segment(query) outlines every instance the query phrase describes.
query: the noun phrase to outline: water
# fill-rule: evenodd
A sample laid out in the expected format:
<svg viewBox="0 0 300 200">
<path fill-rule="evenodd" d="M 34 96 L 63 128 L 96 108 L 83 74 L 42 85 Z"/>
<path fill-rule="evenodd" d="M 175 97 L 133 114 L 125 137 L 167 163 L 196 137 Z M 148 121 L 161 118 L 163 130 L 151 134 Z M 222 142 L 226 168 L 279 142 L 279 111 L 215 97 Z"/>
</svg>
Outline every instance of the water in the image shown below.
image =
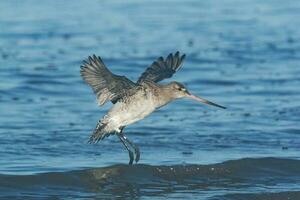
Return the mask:
<svg viewBox="0 0 300 200">
<path fill-rule="evenodd" d="M 126 3 L 119 1 L 22 1 L 12 0 L 0 2 L 0 187 L 0 199 L 45 199 L 49 198 L 74 199 L 100 199 L 105 198 L 140 199 L 300 199 L 300 135 L 300 95 L 299 91 L 300 77 L 300 35 L 299 22 L 300 1 L 237 1 L 233 0 L 221 1 L 130 1 Z M 112 136 L 94 146 L 86 143 L 97 121 L 112 106 L 97 107 L 92 91 L 82 80 L 79 74 L 79 67 L 83 59 L 92 54 L 99 55 L 114 73 L 127 76 L 135 82 L 144 70 L 156 58 L 178 50 L 187 54 L 184 66 L 172 79 L 183 82 L 193 93 L 228 107 L 226 111 L 187 100 L 176 101 L 154 113 L 144 120 L 126 128 L 124 133 L 141 148 L 141 160 L 139 165 L 127 166 L 128 155 L 116 136 Z"/>
</svg>

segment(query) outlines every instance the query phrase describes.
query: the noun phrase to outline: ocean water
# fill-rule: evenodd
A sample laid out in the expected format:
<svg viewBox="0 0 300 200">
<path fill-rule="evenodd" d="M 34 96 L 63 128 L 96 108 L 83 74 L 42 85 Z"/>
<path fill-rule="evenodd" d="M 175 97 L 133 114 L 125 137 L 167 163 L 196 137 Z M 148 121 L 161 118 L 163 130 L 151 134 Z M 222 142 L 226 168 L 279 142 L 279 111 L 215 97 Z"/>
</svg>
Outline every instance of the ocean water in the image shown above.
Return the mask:
<svg viewBox="0 0 300 200">
<path fill-rule="evenodd" d="M 300 2 L 291 0 L 241 1 L 236 0 L 140 1 L 136 0 L 126 1 L 90 0 L 66 1 L 8 0 L 0 3 L 0 199 L 192 199 L 229 200 L 233 199 L 300 200 L 300 28 Z M 173 102 L 157 111 L 147 118 L 125 129 L 125 134 L 141 149 L 141 159 L 138 165 L 128 166 L 128 154 L 116 136 L 112 136 L 95 145 L 87 144 L 88 139 L 97 122 L 111 107 L 110 103 L 101 108 L 97 106 L 93 92 L 81 79 L 79 71 L 82 60 L 93 54 L 100 55 L 111 71 L 136 81 L 141 73 L 159 56 L 165 56 L 178 50 L 188 55 L 181 70 L 165 83 L 174 80 L 184 83 L 191 92 L 225 106 L 226 111 L 184 99 Z"/>
</svg>

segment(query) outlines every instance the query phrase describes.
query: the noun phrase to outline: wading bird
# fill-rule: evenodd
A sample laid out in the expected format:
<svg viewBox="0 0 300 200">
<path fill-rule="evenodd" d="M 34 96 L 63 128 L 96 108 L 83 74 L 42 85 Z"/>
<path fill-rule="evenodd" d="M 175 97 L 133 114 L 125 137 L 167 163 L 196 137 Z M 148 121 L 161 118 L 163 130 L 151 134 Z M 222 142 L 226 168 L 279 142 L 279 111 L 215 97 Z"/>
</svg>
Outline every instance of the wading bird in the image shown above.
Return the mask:
<svg viewBox="0 0 300 200">
<path fill-rule="evenodd" d="M 97 101 L 100 106 L 104 105 L 106 102 L 111 101 L 114 105 L 102 119 L 100 119 L 89 140 L 89 143 L 96 143 L 109 135 L 116 134 L 127 150 L 128 150 L 130 159 L 129 164 L 132 164 L 135 159 L 136 164 L 140 158 L 140 152 L 138 147 L 134 144 L 124 135 L 123 131 L 126 126 L 134 123 L 144 118 L 157 109 L 176 99 L 187 97 L 203 103 L 219 107 L 225 109 L 225 107 L 191 94 L 183 84 L 175 81 L 167 84 L 158 84 L 158 82 L 164 79 L 169 78 L 177 71 L 181 68 L 185 55 L 180 56 L 179 51 L 174 54 L 169 54 L 167 58 L 160 57 L 150 65 L 142 75 L 141 75 L 136 83 L 123 76 L 116 75 L 109 71 L 103 62 L 101 58 L 94 55 L 86 60 L 81 67 L 81 76 L 86 83 L 91 86 L 97 97 Z"/>
</svg>

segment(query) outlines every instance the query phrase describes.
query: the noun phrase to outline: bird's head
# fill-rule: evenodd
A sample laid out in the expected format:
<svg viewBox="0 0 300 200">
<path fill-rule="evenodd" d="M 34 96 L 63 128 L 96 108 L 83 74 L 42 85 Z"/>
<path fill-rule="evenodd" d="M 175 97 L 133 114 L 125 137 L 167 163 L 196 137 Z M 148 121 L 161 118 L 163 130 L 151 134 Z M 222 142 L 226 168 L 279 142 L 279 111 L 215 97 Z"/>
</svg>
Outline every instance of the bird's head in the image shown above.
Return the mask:
<svg viewBox="0 0 300 200">
<path fill-rule="evenodd" d="M 212 105 L 221 108 L 226 109 L 226 107 L 222 106 L 212 102 L 200 97 L 194 95 L 190 93 L 184 85 L 178 82 L 175 81 L 168 84 L 168 88 L 169 88 L 172 95 L 172 98 L 175 99 L 182 98 L 186 97 L 197 101 L 203 103 L 210 105 Z"/>
</svg>

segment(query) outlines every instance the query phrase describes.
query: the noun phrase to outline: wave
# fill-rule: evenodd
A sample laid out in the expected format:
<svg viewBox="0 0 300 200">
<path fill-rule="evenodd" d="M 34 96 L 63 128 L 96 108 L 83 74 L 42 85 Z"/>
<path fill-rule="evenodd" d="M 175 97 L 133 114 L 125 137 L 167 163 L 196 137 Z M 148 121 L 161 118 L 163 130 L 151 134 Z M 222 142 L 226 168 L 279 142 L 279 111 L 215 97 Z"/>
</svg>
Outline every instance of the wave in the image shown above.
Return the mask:
<svg viewBox="0 0 300 200">
<path fill-rule="evenodd" d="M 218 164 L 204 165 L 189 164 L 185 165 L 160 166 L 156 166 L 141 164 L 131 166 L 119 164 L 101 168 L 84 169 L 64 172 L 53 172 L 30 175 L 0 175 L 0 192 L 1 196 L 10 197 L 14 194 L 18 193 L 25 194 L 33 194 L 46 195 L 65 195 L 69 194 L 92 195 L 109 195 L 126 194 L 132 197 L 131 195 L 141 195 L 141 193 L 155 195 L 168 193 L 176 191 L 202 191 L 215 190 L 214 194 L 224 194 L 219 191 L 230 190 L 252 191 L 253 188 L 261 187 L 262 188 L 274 186 L 272 190 L 276 192 L 276 187 L 281 184 L 288 185 L 289 190 L 295 190 L 299 189 L 300 173 L 300 160 L 273 158 L 247 158 L 243 159 L 223 162 Z"/>
</svg>

